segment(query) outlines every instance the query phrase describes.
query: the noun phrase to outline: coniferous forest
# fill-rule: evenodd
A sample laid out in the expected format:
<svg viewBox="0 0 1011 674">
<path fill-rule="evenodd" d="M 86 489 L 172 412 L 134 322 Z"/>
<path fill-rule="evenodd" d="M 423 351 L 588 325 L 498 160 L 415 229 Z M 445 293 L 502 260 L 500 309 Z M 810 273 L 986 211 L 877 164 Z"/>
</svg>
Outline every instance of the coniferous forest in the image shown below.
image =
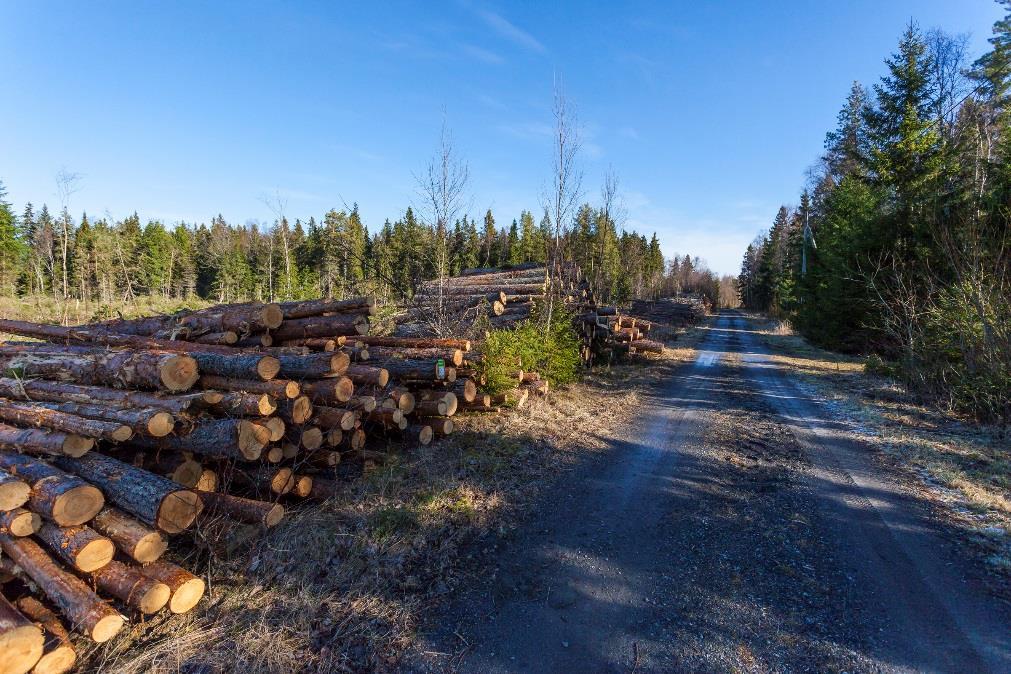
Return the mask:
<svg viewBox="0 0 1011 674">
<path fill-rule="evenodd" d="M 886 59 L 887 73 L 869 89 L 855 82 L 838 115 L 838 126 L 826 135 L 825 148 L 796 207 L 781 206 L 770 228 L 746 250 L 738 283 L 743 306 L 782 317 L 817 344 L 841 351 L 872 354 L 871 366 L 899 376 L 919 390 L 986 419 L 1011 419 L 1011 272 L 1011 13 L 994 25 L 990 51 L 973 61 L 966 48 L 967 38 L 937 30 L 924 31 L 912 22 L 901 36 L 895 53 Z"/>
</svg>

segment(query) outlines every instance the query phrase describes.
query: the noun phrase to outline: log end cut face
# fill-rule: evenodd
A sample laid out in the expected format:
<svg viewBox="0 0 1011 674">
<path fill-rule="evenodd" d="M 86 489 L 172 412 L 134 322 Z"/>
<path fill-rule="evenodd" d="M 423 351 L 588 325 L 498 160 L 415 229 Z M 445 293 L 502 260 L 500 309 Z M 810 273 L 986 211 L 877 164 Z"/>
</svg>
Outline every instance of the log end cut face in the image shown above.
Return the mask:
<svg viewBox="0 0 1011 674">
<path fill-rule="evenodd" d="M 105 500 L 101 491 L 89 483 L 72 487 L 54 498 L 51 514 L 53 521 L 62 526 L 75 526 L 83 524 L 91 520 L 104 506 Z"/>
<path fill-rule="evenodd" d="M 420 444 L 426 446 L 430 444 L 433 440 L 434 432 L 431 426 L 426 425 L 422 426 L 418 434 L 418 440 Z"/>
<path fill-rule="evenodd" d="M 78 569 L 84 572 L 92 572 L 102 568 L 109 564 L 113 559 L 115 552 L 115 547 L 111 540 L 103 538 L 97 538 L 81 546 L 77 553 L 76 562 Z"/>
<path fill-rule="evenodd" d="M 30 496 L 30 489 L 27 483 L 19 480 L 12 480 L 0 484 L 0 510 L 6 511 L 12 510 L 21 506 L 27 502 Z"/>
<path fill-rule="evenodd" d="M 145 564 L 156 561 L 167 549 L 168 543 L 166 538 L 158 532 L 152 532 L 139 538 L 133 548 L 131 553 L 131 557 L 141 564 Z"/>
<path fill-rule="evenodd" d="M 195 492 L 188 490 L 177 490 L 166 495 L 158 509 L 156 517 L 156 525 L 163 531 L 170 534 L 179 533 L 189 528 L 203 509 L 203 503 Z"/>
<path fill-rule="evenodd" d="M 97 620 L 92 627 L 89 635 L 94 642 L 99 643 L 103 643 L 111 639 L 118 634 L 124 625 L 124 618 L 117 614 L 108 614 Z"/>
<path fill-rule="evenodd" d="M 0 527 L 0 532 L 9 533 L 14 536 L 19 537 L 31 536 L 40 530 L 42 523 L 41 517 L 36 513 L 23 509 L 18 509 L 7 514 L 5 527 Z"/>
<path fill-rule="evenodd" d="M 203 596 L 205 591 L 205 584 L 203 580 L 199 578 L 193 577 L 182 582 L 176 589 L 168 603 L 169 610 L 173 613 L 179 614 L 188 612 L 198 603 Z"/>
<path fill-rule="evenodd" d="M 137 606 L 141 612 L 148 615 L 156 613 L 166 606 L 170 599 L 172 594 L 170 588 L 164 583 L 156 582 L 149 585 L 137 599 Z"/>
<path fill-rule="evenodd" d="M 96 441 L 92 438 L 76 435 L 68 434 L 62 444 L 62 450 L 64 454 L 73 458 L 78 458 L 82 456 L 93 449 Z M 121 439 L 127 439 L 133 434 L 127 427 L 121 427 L 126 429 L 127 433 L 126 437 Z"/>
<path fill-rule="evenodd" d="M 160 411 L 151 416 L 146 425 L 147 433 L 153 437 L 164 437 L 170 434 L 174 430 L 175 421 L 171 413 Z"/>
<path fill-rule="evenodd" d="M 43 653 L 44 645 L 44 638 L 41 629 L 31 623 L 11 628 L 0 633 L 0 672 L 22 674 L 29 671 L 39 660 Z"/>
<path fill-rule="evenodd" d="M 32 670 L 33 674 L 62 674 L 71 670 L 76 663 L 76 651 L 70 644 L 60 644 L 45 653 Z"/>
<path fill-rule="evenodd" d="M 280 360 L 272 356 L 264 356 L 256 365 L 257 374 L 265 381 L 269 381 L 275 378 L 280 371 L 281 367 Z"/>
<path fill-rule="evenodd" d="M 193 387 L 199 378 L 199 374 L 197 362 L 193 357 L 181 354 L 164 357 L 159 369 L 160 380 L 167 390 L 174 392 L 186 391 Z"/>
<path fill-rule="evenodd" d="M 263 523 L 268 528 L 273 527 L 279 523 L 283 519 L 285 512 L 284 507 L 280 504 L 274 504 L 272 508 L 270 508 L 264 516 Z"/>
</svg>

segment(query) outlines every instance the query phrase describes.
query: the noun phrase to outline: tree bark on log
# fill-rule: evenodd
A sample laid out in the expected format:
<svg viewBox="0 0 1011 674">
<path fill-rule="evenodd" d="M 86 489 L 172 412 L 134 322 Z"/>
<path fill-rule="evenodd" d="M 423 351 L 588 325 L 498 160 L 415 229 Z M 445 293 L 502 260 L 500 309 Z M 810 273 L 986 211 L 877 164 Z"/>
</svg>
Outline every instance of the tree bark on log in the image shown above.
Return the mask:
<svg viewBox="0 0 1011 674">
<path fill-rule="evenodd" d="M 343 431 L 349 431 L 355 428 L 358 419 L 358 415 L 355 411 L 348 409 L 324 406 L 315 406 L 315 424 L 324 429 L 339 428 Z"/>
<path fill-rule="evenodd" d="M 245 379 L 269 381 L 277 376 L 280 366 L 276 358 L 270 355 L 237 352 L 232 354 L 204 353 L 195 352 L 190 354 L 197 362 L 200 372 L 204 374 Z"/>
<path fill-rule="evenodd" d="M 41 518 L 38 514 L 22 508 L 16 508 L 5 511 L 0 511 L 0 533 L 4 533 L 18 537 L 33 535 L 38 531 L 42 524 Z"/>
<path fill-rule="evenodd" d="M 371 384 L 381 387 L 385 387 L 389 379 L 390 374 L 388 370 L 378 367 L 359 365 L 350 365 L 344 374 L 356 384 L 367 385 Z"/>
<path fill-rule="evenodd" d="M 129 439 L 134 434 L 131 427 L 118 423 L 87 418 L 27 403 L 18 403 L 0 397 L 0 419 L 25 427 L 39 428 L 87 438 L 104 439 L 114 442 L 121 442 Z"/>
<path fill-rule="evenodd" d="M 180 318 L 179 325 L 190 329 L 195 333 L 232 331 L 242 336 L 274 329 L 282 324 L 283 314 L 280 306 L 276 304 L 247 304 L 243 305 L 221 305 L 193 312 Z"/>
<path fill-rule="evenodd" d="M 232 417 L 257 416 L 259 417 L 272 415 L 277 409 L 277 402 L 273 395 L 229 391 L 220 393 L 220 397 L 216 397 L 212 400 L 204 399 L 205 408 L 219 414 Z"/>
<path fill-rule="evenodd" d="M 370 358 L 380 362 L 395 360 L 427 360 L 442 359 L 447 365 L 460 366 L 463 361 L 463 351 L 459 349 L 436 348 L 413 348 L 391 347 L 370 347 Z"/>
<path fill-rule="evenodd" d="M 377 400 L 375 396 L 369 395 L 361 395 L 359 396 L 352 396 L 347 402 L 347 408 L 363 412 L 370 412 L 377 408 Z"/>
<path fill-rule="evenodd" d="M 65 433 L 59 431 L 34 428 L 21 428 L 0 424 L 0 449 L 55 456 L 66 456 L 79 457 L 91 450 L 94 446 L 94 439 Z"/>
<path fill-rule="evenodd" d="M 161 582 L 167 585 L 172 593 L 168 603 L 169 610 L 173 613 L 186 613 L 194 607 L 203 596 L 205 589 L 204 581 L 185 570 L 169 562 L 159 561 L 142 567 L 140 570 L 143 575 Z"/>
<path fill-rule="evenodd" d="M 0 468 L 28 482 L 31 487 L 31 495 L 28 502 L 28 509 L 62 526 L 72 526 L 82 524 L 92 519 L 104 504 L 103 494 L 98 488 L 80 479 L 48 464 L 18 453 L 0 451 Z"/>
<path fill-rule="evenodd" d="M 178 451 L 189 451 L 196 454 L 226 459 L 230 458 L 253 461 L 259 458 L 265 445 L 270 441 L 270 431 L 247 420 L 241 419 L 204 419 L 187 434 L 169 436 L 162 438 L 149 438 L 137 437 L 131 442 L 135 446 L 151 449 L 162 449 Z"/>
<path fill-rule="evenodd" d="M 339 347 L 344 345 L 346 338 L 342 336 L 335 338 L 305 338 L 280 341 L 279 347 L 305 347 L 312 351 L 325 352 L 333 352 Z"/>
<path fill-rule="evenodd" d="M 309 338 L 333 338 L 343 336 L 348 336 L 352 337 L 367 334 L 369 329 L 369 320 L 361 315 L 337 315 L 325 317 L 313 317 L 301 319 L 286 320 L 281 327 L 271 333 L 275 343 L 282 341 Z"/>
<path fill-rule="evenodd" d="M 156 560 L 167 550 L 167 540 L 161 533 L 134 519 L 125 513 L 113 507 L 104 507 L 90 523 L 91 527 L 111 540 L 119 550 L 141 564 L 146 564 Z"/>
<path fill-rule="evenodd" d="M 213 492 L 201 492 L 201 497 L 207 505 L 210 512 L 226 515 L 231 519 L 248 524 L 258 524 L 269 528 L 274 526 L 282 520 L 284 515 L 284 508 L 281 504 L 245 498 L 228 494 Z"/>
<path fill-rule="evenodd" d="M 357 341 L 370 346 L 412 348 L 435 348 L 458 349 L 464 352 L 471 351 L 471 340 L 446 338 L 418 338 L 375 336 L 366 335 L 354 338 Z"/>
<path fill-rule="evenodd" d="M 8 511 L 21 507 L 28 501 L 30 494 L 30 488 L 28 484 L 20 478 L 10 473 L 3 469 L 0 469 L 0 511 Z"/>
<path fill-rule="evenodd" d="M 189 394 L 169 396 L 137 391 L 129 391 L 98 386 L 77 385 L 45 380 L 24 380 L 4 377 L 0 379 L 0 395 L 21 400 L 46 401 L 108 406 L 120 410 L 129 410 L 135 408 L 151 408 L 165 411 L 171 414 L 183 414 L 199 399 L 198 395 Z"/>
<path fill-rule="evenodd" d="M 198 375 L 197 361 L 188 355 L 137 351 L 107 351 L 88 353 L 55 353 L 23 351 L 19 353 L 12 351 L 13 347 L 0 347 L 0 368 L 6 376 L 21 378 L 42 376 L 50 379 L 77 384 L 110 386 L 116 388 L 162 390 L 173 392 L 187 391 L 196 382 Z"/>
<path fill-rule="evenodd" d="M 44 653 L 32 670 L 32 674 L 63 674 L 71 670 L 76 662 L 76 652 L 66 628 L 56 614 L 32 596 L 26 596 L 19 599 L 16 603 L 18 610 L 25 616 L 38 625 L 43 631 L 45 641 Z"/>
<path fill-rule="evenodd" d="M 105 566 L 114 558 L 115 547 L 112 541 L 86 526 L 59 527 L 51 523 L 44 523 L 37 534 L 38 538 L 58 557 L 75 569 L 82 572 L 92 572 Z"/>
<path fill-rule="evenodd" d="M 224 331 L 208 333 L 195 337 L 191 341 L 201 344 L 218 345 L 230 346 L 236 344 L 239 338 L 237 333 L 233 331 Z"/>
<path fill-rule="evenodd" d="M 282 379 L 273 379 L 268 381 L 243 379 L 202 373 L 196 385 L 199 389 L 264 394 L 280 399 L 289 399 L 297 397 L 301 392 L 301 386 L 297 381 Z"/>
<path fill-rule="evenodd" d="M 354 381 L 345 372 L 345 376 L 330 378 L 322 380 L 302 382 L 302 393 L 308 396 L 312 401 L 327 404 L 348 402 L 354 394 Z"/>
<path fill-rule="evenodd" d="M 329 352 L 327 353 L 313 353 L 306 355 L 287 355 L 281 354 L 277 356 L 280 363 L 280 374 L 287 379 L 312 379 L 328 377 L 344 374 L 350 362 L 348 355 L 341 352 Z"/>
<path fill-rule="evenodd" d="M 157 612 L 167 604 L 172 594 L 170 588 L 164 583 L 143 574 L 138 568 L 114 560 L 90 575 L 91 579 L 100 591 L 117 599 L 125 605 L 143 614 L 152 614 Z"/>
<path fill-rule="evenodd" d="M 372 297 L 360 297 L 344 300 L 320 299 L 315 300 L 286 302 L 279 304 L 285 320 L 313 317 L 325 314 L 358 313 L 374 315 L 376 311 L 376 300 Z"/>
<path fill-rule="evenodd" d="M 4 674 L 23 674 L 32 669 L 42 656 L 44 651 L 44 636 L 41 628 L 24 616 L 2 595 L 0 595 L 0 671 Z"/>
<path fill-rule="evenodd" d="M 0 533 L 0 548 L 30 577 L 71 623 L 74 629 L 99 643 L 109 640 L 119 632 L 124 622 L 122 617 L 110 606 L 89 589 L 83 581 L 60 568 L 31 538 L 14 538 Z"/>
<path fill-rule="evenodd" d="M 33 402 L 32 405 L 85 418 L 115 423 L 129 428 L 135 433 L 152 437 L 162 437 L 171 433 L 175 425 L 175 421 L 172 415 L 165 411 L 153 408 L 146 408 L 118 409 L 114 407 L 102 405 L 85 404 L 73 402 Z"/>
<path fill-rule="evenodd" d="M 57 465 L 80 476 L 100 488 L 112 503 L 137 517 L 144 522 L 170 534 L 184 531 L 192 525 L 202 508 L 202 503 L 197 494 L 165 478 L 104 455 L 95 453 L 76 459 L 57 459 Z"/>
<path fill-rule="evenodd" d="M 309 497 L 320 500 L 324 500 L 332 498 L 339 494 L 341 490 L 340 483 L 334 480 L 325 479 L 317 477 L 313 480 L 312 489 Z"/>
</svg>

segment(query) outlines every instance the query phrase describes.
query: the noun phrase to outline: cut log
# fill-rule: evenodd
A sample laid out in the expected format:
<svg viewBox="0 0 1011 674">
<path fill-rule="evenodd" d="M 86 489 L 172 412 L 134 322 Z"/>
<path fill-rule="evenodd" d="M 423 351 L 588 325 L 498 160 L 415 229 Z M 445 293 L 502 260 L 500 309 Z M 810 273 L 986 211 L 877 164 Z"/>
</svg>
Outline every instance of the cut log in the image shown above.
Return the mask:
<svg viewBox="0 0 1011 674">
<path fill-rule="evenodd" d="M 119 410 L 128 410 L 134 408 L 152 408 L 166 411 L 172 414 L 180 414 L 185 412 L 198 400 L 198 396 L 191 395 L 165 396 L 144 392 L 128 391 L 97 386 L 76 385 L 44 380 L 24 380 L 0 377 L 0 395 L 21 400 L 65 402 L 87 405 L 96 404 L 113 407 Z"/>
<path fill-rule="evenodd" d="M 0 595 L 0 674 L 24 674 L 33 668 L 44 653 L 44 636 L 41 628 L 20 613 L 4 596 Z"/>
<path fill-rule="evenodd" d="M 75 476 L 24 455 L 10 452 L 0 452 L 0 468 L 28 482 L 31 487 L 31 495 L 28 502 L 28 509 L 62 526 L 70 526 L 82 524 L 94 517 L 104 504 L 104 497 L 99 489 Z"/>
<path fill-rule="evenodd" d="M 103 385 L 118 388 L 164 390 L 171 392 L 185 391 L 192 387 L 199 375 L 197 361 L 188 355 L 126 350 L 98 351 L 87 353 L 58 353 L 23 351 L 11 351 L 16 347 L 0 347 L 0 368 L 5 376 L 18 378 L 41 377 L 64 382 L 88 385 Z"/>
<path fill-rule="evenodd" d="M 417 348 L 438 348 L 459 349 L 465 352 L 472 350 L 470 340 L 460 339 L 418 338 L 373 336 L 366 335 L 353 338 L 357 341 L 371 346 Z"/>
<path fill-rule="evenodd" d="M 4 470 L 0 468 L 0 512 L 13 510 L 22 506 L 28 501 L 30 494 L 30 487 L 26 482 Z"/>
<path fill-rule="evenodd" d="M 286 320 L 281 327 L 271 332 L 275 342 L 305 338 L 316 338 L 320 337 L 331 338 L 339 336 L 354 336 L 367 334 L 369 329 L 369 321 L 361 315 L 338 315 L 326 317 L 317 316 L 300 319 Z M 0 323 L 0 330 L 4 329 Z"/>
<path fill-rule="evenodd" d="M 278 344 L 282 347 L 306 347 L 313 351 L 328 352 L 332 352 L 345 343 L 346 337 L 341 336 L 336 338 L 306 338 L 286 340 Z"/>
<path fill-rule="evenodd" d="M 185 435 L 175 435 L 157 439 L 137 437 L 132 441 L 132 445 L 152 449 L 162 449 L 180 451 L 189 451 L 195 454 L 220 458 L 233 458 L 252 461 L 259 458 L 264 447 L 270 440 L 271 430 L 243 419 L 215 419 L 203 420 Z"/>
<path fill-rule="evenodd" d="M 150 467 L 160 474 L 173 481 L 188 488 L 193 488 L 200 477 L 203 468 L 200 463 L 183 455 L 170 452 L 157 452 L 155 456 L 150 462 Z"/>
<path fill-rule="evenodd" d="M 460 366 L 463 361 L 463 351 L 459 349 L 433 348 L 398 348 L 373 346 L 370 350 L 370 357 L 378 362 L 384 363 L 393 360 L 417 360 L 442 359 L 446 365 Z"/>
<path fill-rule="evenodd" d="M 196 337 L 190 340 L 201 344 L 224 345 L 235 345 L 239 338 L 238 334 L 232 331 L 224 331 L 222 332 L 217 332 L 207 333 Z"/>
<path fill-rule="evenodd" d="M 58 557 L 76 570 L 84 572 L 92 572 L 105 566 L 113 559 L 115 547 L 112 541 L 86 526 L 60 527 L 50 523 L 44 523 L 37 534 L 38 538 Z"/>
<path fill-rule="evenodd" d="M 312 401 L 324 404 L 343 403 L 350 400 L 354 392 L 354 381 L 348 376 L 341 376 L 317 381 L 303 382 L 302 387 L 302 393 L 308 396 Z"/>
<path fill-rule="evenodd" d="M 98 643 L 108 641 L 121 630 L 124 620 L 115 610 L 91 591 L 83 581 L 60 568 L 39 545 L 29 538 L 15 538 L 0 533 L 0 547 L 35 583 L 69 620 L 75 629 Z"/>
<path fill-rule="evenodd" d="M 156 560 L 167 550 L 167 541 L 162 534 L 113 507 L 104 507 L 89 524 L 95 530 L 113 541 L 118 549 L 139 563 L 145 564 Z"/>
<path fill-rule="evenodd" d="M 355 451 L 361 450 L 364 447 L 367 437 L 364 431 L 359 428 L 357 428 L 349 434 L 346 434 L 348 440 L 348 444 L 351 449 Z"/>
<path fill-rule="evenodd" d="M 100 591 L 117 599 L 125 605 L 143 614 L 152 614 L 157 612 L 167 604 L 172 592 L 166 584 L 143 574 L 138 568 L 114 560 L 89 576 Z"/>
<path fill-rule="evenodd" d="M 283 322 L 283 314 L 278 304 L 257 304 L 251 303 L 238 305 L 220 305 L 183 316 L 178 321 L 179 325 L 190 329 L 195 333 L 232 331 L 244 336 L 253 333 L 276 329 Z"/>
<path fill-rule="evenodd" d="M 311 493 L 312 483 L 314 478 L 312 476 L 304 475 L 293 475 L 294 485 L 291 493 L 300 498 L 307 498 Z"/>
<path fill-rule="evenodd" d="M 202 373 L 196 385 L 200 389 L 266 394 L 279 399 L 289 399 L 297 397 L 301 393 L 301 388 L 298 382 L 284 379 L 273 379 L 268 381 L 231 378 Z"/>
<path fill-rule="evenodd" d="M 288 423 L 295 425 L 301 425 L 306 423 L 314 414 L 314 406 L 308 395 L 304 395 L 292 400 L 286 400 L 281 403 L 278 408 L 279 416 Z"/>
<path fill-rule="evenodd" d="M 403 380 L 435 381 L 447 379 L 447 375 L 449 368 L 444 361 L 440 364 L 438 359 L 388 359 L 381 362 L 382 368 L 386 370 L 390 376 Z M 381 386 L 385 386 L 385 384 L 371 381 Z M 351 368 L 348 371 L 350 377 Z"/>
<path fill-rule="evenodd" d="M 285 321 L 295 319 L 319 316 L 326 314 L 359 313 L 373 315 L 376 310 L 376 300 L 372 297 L 361 297 L 343 300 L 321 299 L 314 300 L 285 302 L 280 304 Z"/>
<path fill-rule="evenodd" d="M 195 352 L 191 354 L 198 364 L 200 373 L 230 378 L 249 379 L 267 381 L 272 380 L 277 376 L 280 369 L 280 365 L 277 359 L 271 355 L 246 353 L 237 350 L 228 354 Z"/>
<path fill-rule="evenodd" d="M 415 412 L 421 416 L 449 416 L 449 402 L 443 399 L 436 399 L 434 400 L 424 400 L 418 403 L 415 408 Z"/>
<path fill-rule="evenodd" d="M 165 478 L 104 455 L 93 453 L 77 459 L 57 459 L 57 466 L 74 473 L 100 488 L 111 502 L 146 523 L 170 534 L 183 531 L 191 526 L 202 508 L 202 503 L 197 494 Z"/>
<path fill-rule="evenodd" d="M 416 408 L 416 398 L 409 390 L 403 387 L 395 387 L 389 391 L 389 398 L 394 401 L 396 408 L 401 410 L 405 415 L 410 413 Z"/>
<path fill-rule="evenodd" d="M 272 395 L 229 391 L 221 392 L 221 396 L 209 401 L 205 398 L 206 408 L 218 414 L 235 417 L 246 416 L 270 416 L 277 408 L 277 401 Z"/>
<path fill-rule="evenodd" d="M 427 424 L 431 426 L 435 435 L 441 437 L 451 435 L 455 428 L 455 424 L 451 418 L 435 417 L 422 417 L 423 423 Z"/>
<path fill-rule="evenodd" d="M 168 412 L 154 408 L 146 408 L 120 409 L 107 405 L 70 402 L 33 402 L 31 405 L 86 418 L 105 421 L 123 425 L 130 428 L 132 432 L 153 437 L 163 437 L 171 433 L 174 428 L 175 422 L 174 417 Z"/>
<path fill-rule="evenodd" d="M 471 403 L 475 401 L 477 397 L 477 386 L 474 381 L 468 378 L 462 379 L 458 376 L 453 391 L 458 398 L 467 403 Z"/>
<path fill-rule="evenodd" d="M 277 357 L 280 363 L 280 375 L 288 379 L 311 379 L 328 377 L 343 374 L 350 362 L 348 355 L 342 352 L 330 352 L 328 353 L 313 353 L 306 355 L 289 355 L 279 354 Z"/>
<path fill-rule="evenodd" d="M 420 445 L 425 446 L 429 445 L 433 438 L 434 432 L 432 427 L 427 424 L 411 424 L 405 430 L 405 435 L 410 438 L 415 439 Z"/>
<path fill-rule="evenodd" d="M 225 515 L 234 520 L 249 524 L 259 524 L 269 528 L 274 526 L 280 522 L 284 515 L 284 508 L 280 504 L 245 498 L 228 494 L 212 492 L 202 492 L 201 497 L 207 505 L 210 512 Z"/>
<path fill-rule="evenodd" d="M 41 518 L 38 514 L 22 508 L 17 508 L 5 511 L 0 511 L 0 533 L 6 533 L 10 535 L 19 537 L 33 535 L 38 531 L 42 524 Z"/>
<path fill-rule="evenodd" d="M 206 587 L 204 581 L 178 566 L 166 561 L 158 561 L 140 568 L 142 574 L 161 582 L 167 585 L 172 593 L 168 603 L 169 610 L 176 614 L 189 612 L 196 605 L 203 596 Z"/>
<path fill-rule="evenodd" d="M 275 464 L 280 463 L 283 459 L 283 449 L 279 446 L 274 446 L 269 448 L 262 456 L 263 460 L 271 464 Z"/>
<path fill-rule="evenodd" d="M 0 398 L 0 419 L 24 427 L 42 428 L 66 434 L 67 439 L 79 437 L 104 439 L 116 442 L 128 440 L 133 434 L 132 428 L 123 424 L 86 418 L 27 403 L 20 403 Z M 63 448 L 59 453 L 67 453 Z"/>
<path fill-rule="evenodd" d="M 316 477 L 313 481 L 310 497 L 319 500 L 325 500 L 334 497 L 340 493 L 340 485 L 337 481 Z"/>
<path fill-rule="evenodd" d="M 67 630 L 56 614 L 32 596 L 26 596 L 21 598 L 16 602 L 16 606 L 23 615 L 38 625 L 43 631 L 45 641 L 44 653 L 32 670 L 32 674 L 63 674 L 71 670 L 76 662 L 76 653 Z"/>
<path fill-rule="evenodd" d="M 55 456 L 81 456 L 91 450 L 94 446 L 94 439 L 50 430 L 27 428 L 21 428 L 0 424 L 0 449 Z"/>
<path fill-rule="evenodd" d="M 354 410 L 325 406 L 316 406 L 315 411 L 315 423 L 323 429 L 327 429 L 336 427 L 344 431 L 349 431 L 354 428 L 358 419 L 358 415 Z"/>
</svg>

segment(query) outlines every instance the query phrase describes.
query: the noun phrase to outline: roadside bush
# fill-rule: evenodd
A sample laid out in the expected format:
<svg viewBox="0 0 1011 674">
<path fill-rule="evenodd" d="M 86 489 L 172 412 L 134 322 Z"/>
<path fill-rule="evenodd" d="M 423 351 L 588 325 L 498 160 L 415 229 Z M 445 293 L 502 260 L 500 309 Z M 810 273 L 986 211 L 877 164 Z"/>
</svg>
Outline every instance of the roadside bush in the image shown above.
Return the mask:
<svg viewBox="0 0 1011 674">
<path fill-rule="evenodd" d="M 492 393 L 499 393 L 515 387 L 516 383 L 514 374 L 518 370 L 537 371 L 553 385 L 564 385 L 578 380 L 580 366 L 580 340 L 573 326 L 573 317 L 571 313 L 556 306 L 548 329 L 544 307 L 539 305 L 534 310 L 530 319 L 508 329 L 491 330 L 481 350 L 484 357 L 482 368 L 487 380 L 485 388 Z"/>
</svg>

